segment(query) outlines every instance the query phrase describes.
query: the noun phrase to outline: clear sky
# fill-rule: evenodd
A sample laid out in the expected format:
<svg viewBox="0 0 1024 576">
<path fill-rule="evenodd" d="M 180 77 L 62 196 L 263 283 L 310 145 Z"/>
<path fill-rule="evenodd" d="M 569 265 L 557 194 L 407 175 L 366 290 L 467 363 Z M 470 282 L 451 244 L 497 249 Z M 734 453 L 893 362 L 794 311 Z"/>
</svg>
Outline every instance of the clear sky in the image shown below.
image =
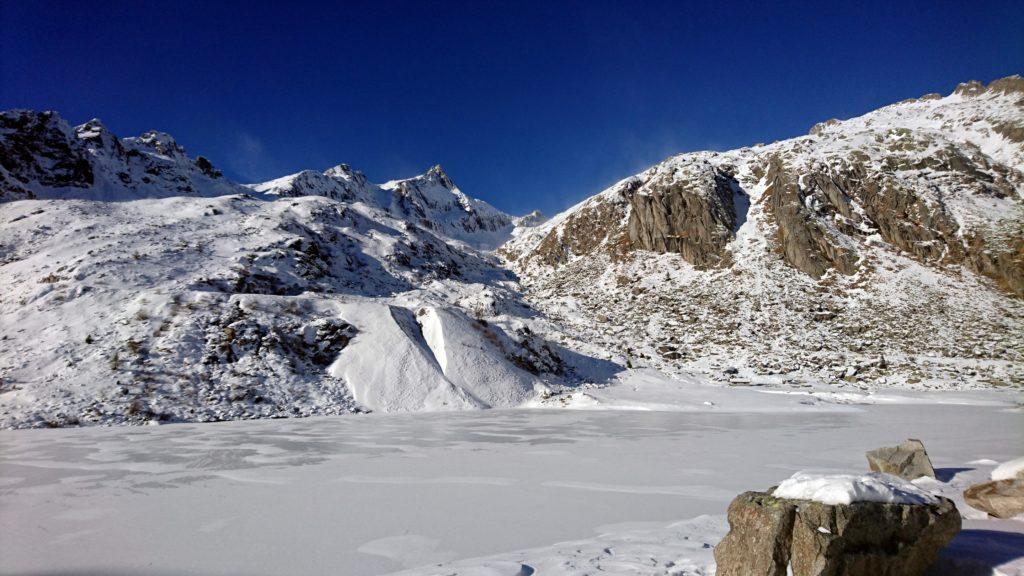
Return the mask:
<svg viewBox="0 0 1024 576">
<path fill-rule="evenodd" d="M 726 149 L 803 134 L 817 120 L 855 116 L 887 103 L 932 92 L 949 93 L 958 82 L 1024 73 L 1024 2 L 1016 1 L 745 3 L 556 1 L 494 2 L 246 2 L 210 1 L 56 2 L 0 1 L 0 108 L 55 109 L 75 125 L 97 116 L 121 137 L 156 128 L 170 133 L 194 155 L 203 153 L 234 179 L 250 183 L 305 169 L 348 163 L 376 181 L 415 175 L 440 162 L 462 190 L 515 214 L 539 208 L 550 215 L 672 154 L 701 149 Z"/>
</svg>

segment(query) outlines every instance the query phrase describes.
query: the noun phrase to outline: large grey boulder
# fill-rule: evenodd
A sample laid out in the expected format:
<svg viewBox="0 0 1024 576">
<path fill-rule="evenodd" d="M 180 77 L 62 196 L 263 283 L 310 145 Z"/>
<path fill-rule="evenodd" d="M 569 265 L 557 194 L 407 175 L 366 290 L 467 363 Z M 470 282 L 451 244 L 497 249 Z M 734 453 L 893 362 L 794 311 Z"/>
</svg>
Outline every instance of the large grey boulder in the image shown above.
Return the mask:
<svg viewBox="0 0 1024 576">
<path fill-rule="evenodd" d="M 718 565 L 717 576 L 785 576 L 791 553 L 791 535 L 795 517 L 796 505 L 789 501 L 771 496 L 769 492 L 747 492 L 737 496 L 729 506 L 727 515 L 731 530 L 716 547 L 714 553 Z"/>
<path fill-rule="evenodd" d="M 894 447 L 885 447 L 867 452 L 866 456 L 871 470 L 895 475 L 908 480 L 913 480 L 924 476 L 935 478 L 935 472 L 924 446 L 920 440 L 914 439 L 909 439 Z"/>
<path fill-rule="evenodd" d="M 962 517 L 949 499 L 938 498 L 931 504 L 910 504 L 883 502 L 858 502 L 832 505 L 806 500 L 776 498 L 769 492 L 748 492 L 740 495 L 731 503 L 728 513 L 730 532 L 715 549 L 718 576 L 784 576 L 788 573 L 798 576 L 921 576 L 935 560 L 938 553 L 960 530 Z"/>
<path fill-rule="evenodd" d="M 792 572 L 795 576 L 919 576 L 936 560 L 939 551 L 954 538 L 961 528 L 961 517 L 952 501 L 942 498 L 937 504 L 905 504 L 870 502 L 858 502 L 847 505 L 828 505 L 815 502 L 801 502 L 794 523 L 791 560 Z"/>
<path fill-rule="evenodd" d="M 985 512 L 994 517 L 1005 519 L 1024 514 L 1024 479 L 1020 478 L 997 480 L 971 486 L 963 494 L 966 503 L 972 507 Z"/>
</svg>

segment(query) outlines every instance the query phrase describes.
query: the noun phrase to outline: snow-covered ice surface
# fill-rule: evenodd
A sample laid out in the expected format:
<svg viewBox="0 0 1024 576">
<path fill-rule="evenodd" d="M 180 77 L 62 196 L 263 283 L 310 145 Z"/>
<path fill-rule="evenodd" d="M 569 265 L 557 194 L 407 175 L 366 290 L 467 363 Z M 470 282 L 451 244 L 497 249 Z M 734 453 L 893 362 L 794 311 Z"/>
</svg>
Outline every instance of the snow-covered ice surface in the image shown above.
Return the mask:
<svg viewBox="0 0 1024 576">
<path fill-rule="evenodd" d="M 1024 433 L 1019 394 L 970 392 L 856 405 L 831 403 L 803 395 L 704 386 L 677 381 L 656 382 L 649 372 L 596 391 L 607 406 L 642 407 L 645 390 L 656 390 L 666 410 L 498 410 L 449 413 L 391 414 L 135 427 L 0 431 L 0 572 L 4 574 L 140 574 L 144 575 L 285 574 L 475 574 L 713 574 L 713 547 L 727 530 L 724 514 L 729 501 L 741 491 L 767 488 L 799 471 L 829 474 L 865 472 L 864 451 L 911 436 L 924 440 L 940 479 L 914 483 L 921 489 L 954 498 L 967 520 L 943 565 L 972 563 L 984 574 L 1024 574 L 1024 522 L 987 520 L 964 505 L 959 493 L 968 485 L 988 477 L 996 463 L 1018 456 Z"/>
</svg>

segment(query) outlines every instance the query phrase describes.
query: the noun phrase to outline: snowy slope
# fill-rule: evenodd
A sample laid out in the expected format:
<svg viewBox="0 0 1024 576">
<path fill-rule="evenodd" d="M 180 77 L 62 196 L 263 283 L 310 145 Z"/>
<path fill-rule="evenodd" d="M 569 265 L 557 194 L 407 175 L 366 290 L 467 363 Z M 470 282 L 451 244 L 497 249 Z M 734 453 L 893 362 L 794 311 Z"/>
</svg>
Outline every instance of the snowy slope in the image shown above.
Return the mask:
<svg viewBox="0 0 1024 576">
<path fill-rule="evenodd" d="M 1017 295 L 1024 284 L 1022 190 L 1024 179 L 1024 80 L 1009 78 L 989 84 L 965 83 L 948 97 L 929 96 L 889 106 L 853 120 L 822 122 L 808 136 L 731 151 L 681 154 L 621 182 L 547 221 L 537 212 L 517 219 L 463 193 L 438 165 L 421 176 L 377 184 L 344 163 L 323 172 L 309 170 L 257 184 L 237 185 L 161 132 L 119 139 L 95 120 L 73 129 L 55 113 L 18 110 L 0 113 L 0 362 L 0 426 L 214 420 L 367 411 L 449 410 L 523 405 L 585 407 L 618 402 L 597 391 L 623 368 L 653 368 L 687 380 L 697 371 L 734 386 L 827 387 L 838 401 L 892 385 L 922 389 L 1021 386 L 1024 372 L 1024 304 Z M 650 397 L 641 404 L 664 409 L 672 404 Z"/>
<path fill-rule="evenodd" d="M 184 197 L 116 202 L 68 200 L 17 201 L 1 205 L 4 291 L 0 303 L 4 347 L 1 362 L 0 422 L 7 425 L 131 420 L 200 420 L 364 410 L 392 411 L 513 406 L 563 380 L 566 369 L 557 351 L 529 329 L 544 331 L 545 320 L 524 306 L 511 276 L 491 256 L 457 248 L 426 230 L 362 207 L 318 196 L 272 201 L 234 195 L 199 200 Z"/>
<path fill-rule="evenodd" d="M 635 366 L 649 365 L 676 372 L 699 370 L 734 384 L 833 382 L 853 389 L 892 385 L 956 387 L 1024 384 L 1024 308 L 1020 299 L 1024 262 L 1024 80 L 1012 76 L 989 84 L 967 83 L 948 96 L 931 95 L 889 106 L 858 118 L 820 123 L 807 136 L 725 152 L 700 152 L 677 155 L 582 202 L 541 225 L 520 231 L 501 251 L 527 287 L 532 303 L 567 326 L 578 339 L 616 348 L 619 361 Z"/>
<path fill-rule="evenodd" d="M 429 229 L 448 238 L 460 241 L 477 249 L 490 250 L 497 248 L 511 237 L 518 222 L 534 222 L 537 215 L 517 219 L 496 209 L 483 201 L 468 197 L 451 180 L 438 164 L 422 175 L 407 179 L 390 181 L 380 185 L 370 184 L 365 175 L 343 164 L 321 173 L 309 170 L 263 183 L 249 185 L 254 191 L 278 197 L 315 195 L 355 202 L 383 211 L 389 215 Z"/>
<path fill-rule="evenodd" d="M 578 379 L 573 367 L 600 365 L 545 341 L 548 322 L 524 304 L 513 275 L 495 257 L 474 248 L 498 244 L 512 234 L 513 218 L 463 194 L 438 167 L 419 177 L 376 185 L 344 164 L 323 172 L 309 171 L 246 187 L 227 181 L 205 160 L 190 158 L 170 136 L 156 132 L 119 140 L 96 120 L 72 129 L 55 113 L 4 112 L 0 144 L 4 166 L 0 214 L 0 277 L 6 290 L 0 296 L 0 427 L 126 422 L 197 421 L 364 411 L 438 410 L 514 406 Z"/>
</svg>

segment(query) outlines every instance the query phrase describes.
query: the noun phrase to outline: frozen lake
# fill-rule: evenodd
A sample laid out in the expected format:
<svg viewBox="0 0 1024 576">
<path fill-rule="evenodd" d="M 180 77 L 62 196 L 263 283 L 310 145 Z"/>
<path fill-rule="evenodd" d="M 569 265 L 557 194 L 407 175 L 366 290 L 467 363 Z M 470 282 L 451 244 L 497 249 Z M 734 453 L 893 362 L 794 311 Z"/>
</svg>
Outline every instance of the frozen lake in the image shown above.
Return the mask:
<svg viewBox="0 0 1024 576">
<path fill-rule="evenodd" d="M 721 515 L 733 496 L 745 490 L 767 488 L 799 470 L 865 471 L 864 451 L 911 437 L 923 439 L 941 476 L 984 473 L 968 463 L 981 459 L 1000 461 L 1021 455 L 1024 444 L 1024 416 L 1003 407 L 923 404 L 822 408 L 812 412 L 744 413 L 533 410 L 272 420 L 151 427 L 0 431 L 0 573 L 40 575 L 133 574 L 151 575 L 374 574 L 593 537 L 600 532 L 654 527 L 704 514 Z"/>
</svg>

